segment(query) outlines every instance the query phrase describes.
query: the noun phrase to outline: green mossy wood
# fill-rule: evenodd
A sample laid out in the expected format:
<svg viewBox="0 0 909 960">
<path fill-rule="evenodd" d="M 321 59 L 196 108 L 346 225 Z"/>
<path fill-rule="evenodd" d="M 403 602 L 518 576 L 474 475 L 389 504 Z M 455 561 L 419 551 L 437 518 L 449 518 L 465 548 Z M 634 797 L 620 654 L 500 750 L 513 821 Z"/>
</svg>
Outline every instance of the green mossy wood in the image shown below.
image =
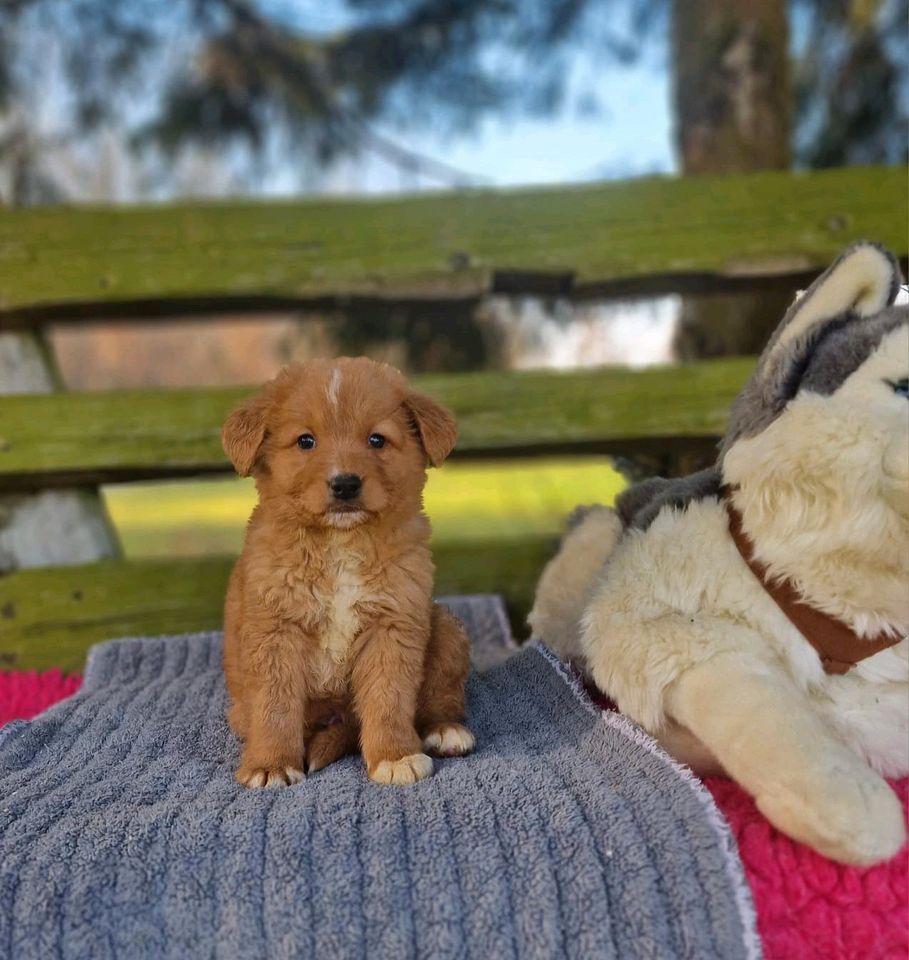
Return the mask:
<svg viewBox="0 0 909 960">
<path fill-rule="evenodd" d="M 0 578 L 0 669 L 47 669 L 55 666 L 69 673 L 82 670 L 86 651 L 92 644 L 116 637 L 182 633 L 221 628 L 225 587 L 232 562 L 228 557 L 196 559 L 108 561 L 88 565 L 20 571 Z M 434 546 L 437 594 L 499 592 L 505 596 L 515 629 L 519 631 L 530 606 L 538 573 L 555 546 L 550 538 L 538 536 L 492 543 L 442 543 Z"/>
<path fill-rule="evenodd" d="M 457 454 L 468 457 L 567 451 L 596 450 L 627 455 L 650 449 L 708 447 L 722 433 L 729 405 L 754 365 L 748 358 L 633 371 L 616 368 L 566 374 L 545 372 L 485 373 L 415 378 L 415 383 L 452 407 L 461 424 Z M 220 426 L 226 414 L 250 390 L 218 389 L 97 393 L 7 397 L 0 405 L 0 490 L 52 484 L 109 482 L 140 478 L 230 471 L 220 446 Z"/>
<path fill-rule="evenodd" d="M 864 236 L 880 241 L 905 257 L 908 248 L 904 217 L 909 194 L 905 167 L 840 169 L 802 174 L 775 172 L 703 178 L 646 178 L 635 181 L 519 190 L 475 191 L 401 199 L 326 199 L 285 202 L 204 203 L 126 208 L 100 207 L 0 210 L 0 326 L 41 323 L 43 309 L 69 304 L 95 305 L 77 316 L 111 315 L 137 301 L 342 297 L 346 296 L 427 297 L 475 296 L 494 287 L 496 273 L 521 272 L 557 275 L 574 290 L 624 284 L 651 292 L 681 290 L 686 277 L 749 278 L 798 275 L 825 267 L 849 240 Z"/>
</svg>

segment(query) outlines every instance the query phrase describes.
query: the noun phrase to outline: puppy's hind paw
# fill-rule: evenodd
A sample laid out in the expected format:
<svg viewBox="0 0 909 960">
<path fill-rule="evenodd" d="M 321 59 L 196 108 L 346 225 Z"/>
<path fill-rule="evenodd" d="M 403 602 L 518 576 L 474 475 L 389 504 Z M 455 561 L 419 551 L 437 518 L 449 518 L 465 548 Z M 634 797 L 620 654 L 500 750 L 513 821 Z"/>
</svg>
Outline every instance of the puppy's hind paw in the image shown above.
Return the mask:
<svg viewBox="0 0 909 960">
<path fill-rule="evenodd" d="M 437 756 L 447 757 L 462 756 L 471 752 L 475 746 L 475 737 L 467 727 L 459 723 L 449 723 L 445 724 L 439 724 L 429 730 L 423 738 L 423 746 L 430 753 Z"/>
<path fill-rule="evenodd" d="M 335 724 L 319 730 L 312 737 L 307 747 L 307 768 L 309 773 L 313 773 L 331 764 L 357 749 L 356 732 L 350 730 L 345 724 Z"/>
<path fill-rule="evenodd" d="M 236 774 L 236 778 L 243 786 L 251 788 L 276 788 L 300 783 L 304 778 L 304 771 L 292 766 L 283 766 L 275 768 L 257 767 L 241 767 Z"/>
<path fill-rule="evenodd" d="M 369 776 L 374 782 L 387 785 L 411 785 L 427 777 L 432 773 L 433 765 L 431 758 L 424 754 L 411 754 L 396 761 L 386 760 L 380 761 L 373 770 L 369 772 Z"/>
</svg>

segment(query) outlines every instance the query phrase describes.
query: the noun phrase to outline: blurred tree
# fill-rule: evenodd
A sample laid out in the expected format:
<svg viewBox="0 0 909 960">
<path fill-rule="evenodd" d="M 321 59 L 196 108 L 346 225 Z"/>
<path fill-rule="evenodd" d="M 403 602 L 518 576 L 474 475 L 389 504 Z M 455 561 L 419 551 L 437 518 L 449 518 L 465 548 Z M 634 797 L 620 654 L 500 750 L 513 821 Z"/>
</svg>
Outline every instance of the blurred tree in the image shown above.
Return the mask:
<svg viewBox="0 0 909 960">
<path fill-rule="evenodd" d="M 909 109 L 909 4 L 905 0 L 803 0 L 808 41 L 795 63 L 795 108 L 799 121 L 795 138 L 796 154 L 801 164 L 815 168 L 863 163 L 905 161 L 908 153 L 907 120 Z"/>
<path fill-rule="evenodd" d="M 907 0 L 471 0 L 341 0 L 333 5 L 303 0 L 51 0 L 0 0 L 0 152 L 8 167 L 17 156 L 20 201 L 46 192 L 46 175 L 23 175 L 23 155 L 38 163 L 41 152 L 22 152 L 21 140 L 42 141 L 22 118 L 36 116 L 34 99 L 45 97 L 56 65 L 66 90 L 56 90 L 55 138 L 116 127 L 148 156 L 160 147 L 156 181 L 168 184 L 174 156 L 189 148 L 231 144 L 233 162 L 244 160 L 248 184 L 273 160 L 295 155 L 324 159 L 371 150 L 417 176 L 454 184 L 472 181 L 468 175 L 406 149 L 372 129 L 376 121 L 389 128 L 431 126 L 463 131 L 489 114 L 551 114 L 578 92 L 571 59 L 580 48 L 602 60 L 627 64 L 653 47 L 652 38 L 672 26 L 677 145 L 684 170 L 787 165 L 792 144 L 796 163 L 813 165 L 902 160 L 906 155 Z M 791 52 L 794 94 L 791 98 L 788 48 Z M 794 113 L 795 137 L 790 137 L 790 113 Z"/>
<path fill-rule="evenodd" d="M 786 0 L 674 0 L 672 21 L 673 87 L 676 145 L 682 169 L 689 174 L 788 168 L 791 162 L 791 92 L 789 62 L 789 27 Z M 683 360 L 760 351 L 783 308 L 783 297 L 741 293 L 684 297 L 674 337 L 674 355 Z"/>
<path fill-rule="evenodd" d="M 673 93 L 677 151 L 682 169 L 688 173 L 718 172 L 789 168 L 791 159 L 790 140 L 791 106 L 788 23 L 786 0 L 675 0 L 672 19 Z"/>
</svg>

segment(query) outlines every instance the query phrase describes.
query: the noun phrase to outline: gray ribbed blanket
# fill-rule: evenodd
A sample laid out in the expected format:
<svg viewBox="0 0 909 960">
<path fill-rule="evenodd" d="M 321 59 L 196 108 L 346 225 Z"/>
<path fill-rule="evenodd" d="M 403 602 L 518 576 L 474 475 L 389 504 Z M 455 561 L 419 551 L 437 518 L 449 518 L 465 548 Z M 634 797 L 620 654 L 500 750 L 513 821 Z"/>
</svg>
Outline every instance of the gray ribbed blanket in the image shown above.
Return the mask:
<svg viewBox="0 0 909 960">
<path fill-rule="evenodd" d="M 598 713 L 547 650 L 533 645 L 469 679 L 469 713 L 479 750 L 469 758 L 438 761 L 433 777 L 411 788 L 380 787 L 367 781 L 359 758 L 349 758 L 288 789 L 245 791 L 232 780 L 239 747 L 225 723 L 219 634 L 115 641 L 92 650 L 82 691 L 30 722 L 13 723 L 0 732 L 0 958 L 293 958 L 564 958 L 740 958 L 759 954 L 748 893 L 730 837 L 705 791 L 627 721 Z M 451 601 L 467 623 L 482 661 L 502 660 L 507 627 L 497 600 Z"/>
</svg>

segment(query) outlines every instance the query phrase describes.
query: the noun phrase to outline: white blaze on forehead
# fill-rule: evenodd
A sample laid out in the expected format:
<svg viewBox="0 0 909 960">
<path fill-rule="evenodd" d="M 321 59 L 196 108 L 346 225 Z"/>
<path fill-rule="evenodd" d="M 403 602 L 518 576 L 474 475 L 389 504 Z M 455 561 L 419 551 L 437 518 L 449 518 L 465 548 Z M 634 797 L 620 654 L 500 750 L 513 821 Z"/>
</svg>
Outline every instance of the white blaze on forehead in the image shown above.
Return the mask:
<svg viewBox="0 0 909 960">
<path fill-rule="evenodd" d="M 339 367 L 333 367 L 331 373 L 327 389 L 327 397 L 329 401 L 333 406 L 337 407 L 341 380 L 341 371 Z"/>
</svg>

